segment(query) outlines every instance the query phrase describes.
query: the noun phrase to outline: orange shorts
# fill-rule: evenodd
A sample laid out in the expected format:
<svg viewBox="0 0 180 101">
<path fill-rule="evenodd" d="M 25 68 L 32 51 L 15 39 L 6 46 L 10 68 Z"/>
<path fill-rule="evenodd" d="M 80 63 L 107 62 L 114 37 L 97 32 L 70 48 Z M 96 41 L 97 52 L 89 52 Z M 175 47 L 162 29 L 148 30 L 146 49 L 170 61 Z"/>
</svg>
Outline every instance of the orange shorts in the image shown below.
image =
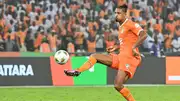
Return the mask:
<svg viewBox="0 0 180 101">
<path fill-rule="evenodd" d="M 110 54 L 112 57 L 112 63 L 111 68 L 118 70 L 122 70 L 126 72 L 127 74 L 128 72 L 129 78 L 133 78 L 134 75 L 137 67 L 138 67 L 141 61 L 141 57 L 137 58 L 132 56 L 123 56 L 115 54 Z"/>
</svg>

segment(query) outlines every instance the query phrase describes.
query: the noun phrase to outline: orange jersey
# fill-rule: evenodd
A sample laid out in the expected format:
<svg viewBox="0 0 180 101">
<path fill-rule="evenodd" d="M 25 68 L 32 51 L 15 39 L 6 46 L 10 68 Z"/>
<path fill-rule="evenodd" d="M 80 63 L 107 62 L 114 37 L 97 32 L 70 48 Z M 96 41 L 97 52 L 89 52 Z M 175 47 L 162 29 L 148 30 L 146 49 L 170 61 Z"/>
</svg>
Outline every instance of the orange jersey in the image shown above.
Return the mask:
<svg viewBox="0 0 180 101">
<path fill-rule="evenodd" d="M 134 44 L 135 44 L 138 39 L 138 38 L 140 31 L 142 31 L 143 30 L 140 25 L 136 23 L 129 19 L 127 19 L 122 23 L 123 24 L 119 26 L 119 33 L 118 37 L 120 44 L 120 54 L 118 55 L 123 56 L 132 56 L 132 48 Z M 137 50 L 138 52 L 138 47 Z"/>
</svg>

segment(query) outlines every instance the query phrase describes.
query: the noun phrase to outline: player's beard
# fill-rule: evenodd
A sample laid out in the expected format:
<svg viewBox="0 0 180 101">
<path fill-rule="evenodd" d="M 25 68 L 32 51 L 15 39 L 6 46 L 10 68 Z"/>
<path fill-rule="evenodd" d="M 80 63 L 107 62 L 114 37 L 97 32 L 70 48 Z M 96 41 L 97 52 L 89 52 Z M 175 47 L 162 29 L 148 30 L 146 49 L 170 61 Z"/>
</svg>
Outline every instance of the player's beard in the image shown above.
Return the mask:
<svg viewBox="0 0 180 101">
<path fill-rule="evenodd" d="M 118 22 L 119 22 L 118 17 L 116 15 L 115 21 Z"/>
<path fill-rule="evenodd" d="M 115 21 L 118 22 L 119 22 L 117 18 Z"/>
<path fill-rule="evenodd" d="M 119 20 L 117 16 L 115 19 L 115 21 L 121 25 L 121 21 L 120 18 Z"/>
</svg>

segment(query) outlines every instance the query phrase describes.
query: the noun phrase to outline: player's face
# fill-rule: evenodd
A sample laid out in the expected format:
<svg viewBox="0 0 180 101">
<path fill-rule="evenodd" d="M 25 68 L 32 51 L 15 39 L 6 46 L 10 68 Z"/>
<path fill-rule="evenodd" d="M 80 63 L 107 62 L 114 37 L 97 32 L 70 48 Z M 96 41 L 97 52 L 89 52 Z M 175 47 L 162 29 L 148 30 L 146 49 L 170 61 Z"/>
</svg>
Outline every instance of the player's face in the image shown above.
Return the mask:
<svg viewBox="0 0 180 101">
<path fill-rule="evenodd" d="M 126 15 L 125 12 L 122 11 L 124 10 L 117 8 L 115 10 L 115 18 L 117 22 L 120 22 L 124 20 Z"/>
</svg>

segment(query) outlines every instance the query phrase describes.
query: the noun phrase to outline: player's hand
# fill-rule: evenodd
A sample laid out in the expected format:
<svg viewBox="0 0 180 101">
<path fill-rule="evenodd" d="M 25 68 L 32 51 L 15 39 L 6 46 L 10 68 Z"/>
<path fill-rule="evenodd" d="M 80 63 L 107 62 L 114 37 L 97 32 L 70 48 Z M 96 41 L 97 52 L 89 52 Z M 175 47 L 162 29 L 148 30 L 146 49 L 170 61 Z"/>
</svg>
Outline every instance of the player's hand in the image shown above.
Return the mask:
<svg viewBox="0 0 180 101">
<path fill-rule="evenodd" d="M 136 56 L 140 56 L 140 52 L 139 54 L 135 48 L 132 49 L 133 56 L 138 57 Z"/>
<path fill-rule="evenodd" d="M 116 46 L 111 46 L 107 48 L 106 47 L 106 51 L 109 53 L 110 53 L 116 50 L 117 49 Z"/>
</svg>

